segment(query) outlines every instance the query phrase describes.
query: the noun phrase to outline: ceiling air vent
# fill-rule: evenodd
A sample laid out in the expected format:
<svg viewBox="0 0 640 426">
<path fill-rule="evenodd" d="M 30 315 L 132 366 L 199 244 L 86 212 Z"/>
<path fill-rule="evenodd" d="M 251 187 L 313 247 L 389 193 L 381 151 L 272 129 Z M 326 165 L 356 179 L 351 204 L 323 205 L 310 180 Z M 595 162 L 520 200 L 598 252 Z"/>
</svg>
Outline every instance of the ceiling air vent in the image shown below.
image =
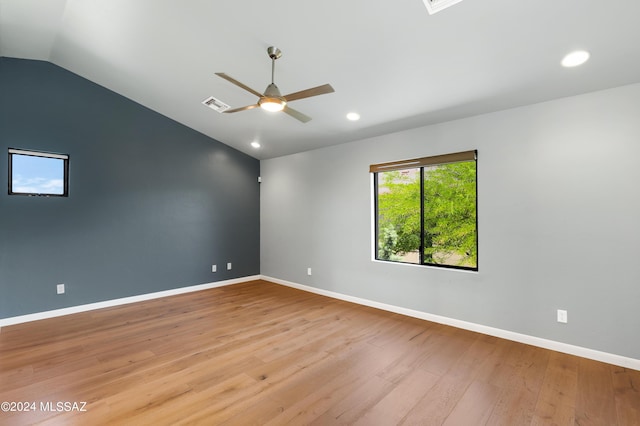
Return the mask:
<svg viewBox="0 0 640 426">
<path fill-rule="evenodd" d="M 427 9 L 429 14 L 433 14 L 462 1 L 463 0 L 423 0 Z"/>
<path fill-rule="evenodd" d="M 213 97 L 209 97 L 202 102 L 204 105 L 220 113 L 221 113 L 230 108 L 230 106 L 217 99 Z"/>
</svg>

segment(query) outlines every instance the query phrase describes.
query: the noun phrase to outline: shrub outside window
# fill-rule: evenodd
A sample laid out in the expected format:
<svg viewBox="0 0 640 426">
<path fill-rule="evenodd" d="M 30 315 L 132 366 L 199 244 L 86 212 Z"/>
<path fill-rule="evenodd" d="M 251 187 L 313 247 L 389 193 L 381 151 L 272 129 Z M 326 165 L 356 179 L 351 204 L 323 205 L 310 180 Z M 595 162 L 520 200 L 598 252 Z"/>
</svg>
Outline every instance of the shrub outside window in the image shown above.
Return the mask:
<svg viewBox="0 0 640 426">
<path fill-rule="evenodd" d="M 478 270 L 478 260 L 476 150 L 466 152 L 373 165 L 370 169 L 374 176 L 375 222 L 375 256 L 377 260 L 472 270 Z"/>
</svg>

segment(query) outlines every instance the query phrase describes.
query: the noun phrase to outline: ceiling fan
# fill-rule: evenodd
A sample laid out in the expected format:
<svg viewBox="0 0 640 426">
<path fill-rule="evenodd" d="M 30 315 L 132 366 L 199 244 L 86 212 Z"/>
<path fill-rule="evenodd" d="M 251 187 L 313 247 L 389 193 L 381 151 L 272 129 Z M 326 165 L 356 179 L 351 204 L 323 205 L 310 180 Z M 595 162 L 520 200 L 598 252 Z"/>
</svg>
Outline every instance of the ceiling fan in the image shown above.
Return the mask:
<svg viewBox="0 0 640 426">
<path fill-rule="evenodd" d="M 274 82 L 275 65 L 275 61 L 282 56 L 281 50 L 272 46 L 267 49 L 267 52 L 272 61 L 272 75 L 271 82 L 267 87 L 264 93 L 262 94 L 238 81 L 224 73 L 216 73 L 216 75 L 249 92 L 253 94 L 259 98 L 256 104 L 224 111 L 224 113 L 233 113 L 248 110 L 259 107 L 268 111 L 282 111 L 304 123 L 310 121 L 311 117 L 289 107 L 288 103 L 293 101 L 320 95 L 334 92 L 333 87 L 329 84 L 323 85 L 282 96 L 278 87 Z"/>
</svg>

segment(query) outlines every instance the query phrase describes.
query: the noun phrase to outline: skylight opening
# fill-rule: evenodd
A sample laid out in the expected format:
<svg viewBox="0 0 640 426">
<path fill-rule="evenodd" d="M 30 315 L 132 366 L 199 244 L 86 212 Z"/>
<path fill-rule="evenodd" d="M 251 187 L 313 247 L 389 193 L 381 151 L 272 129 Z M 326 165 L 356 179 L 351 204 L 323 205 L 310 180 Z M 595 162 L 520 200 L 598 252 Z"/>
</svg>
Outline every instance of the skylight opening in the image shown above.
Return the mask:
<svg viewBox="0 0 640 426">
<path fill-rule="evenodd" d="M 423 0 L 424 3 L 430 15 L 432 15 L 442 10 L 462 1 L 463 0 Z"/>
</svg>

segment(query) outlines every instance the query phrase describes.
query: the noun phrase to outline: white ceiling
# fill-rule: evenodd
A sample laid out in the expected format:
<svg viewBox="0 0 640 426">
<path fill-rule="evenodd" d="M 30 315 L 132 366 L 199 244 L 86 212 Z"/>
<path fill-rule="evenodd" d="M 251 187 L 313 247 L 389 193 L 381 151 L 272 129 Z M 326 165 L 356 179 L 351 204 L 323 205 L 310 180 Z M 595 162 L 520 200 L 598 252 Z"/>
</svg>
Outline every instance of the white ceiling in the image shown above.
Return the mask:
<svg viewBox="0 0 640 426">
<path fill-rule="evenodd" d="M 72 71 L 209 136 L 260 159 L 270 158 L 400 130 L 640 81 L 640 3 L 636 0 L 560 0 L 549 3 L 526 0 L 465 0 L 432 16 L 428 14 L 422 0 L 373 1 L 357 0 L 302 1 L 298 0 L 188 0 L 0 0 L 0 56 L 45 60 Z M 292 107 L 314 118 L 306 125 L 282 113 L 269 113 L 259 109 L 222 115 L 200 104 L 212 95 L 235 108 L 255 103 L 255 97 L 213 74 L 222 71 L 262 93 L 270 81 L 270 60 L 265 50 L 272 44 L 282 49 L 283 56 L 276 64 L 276 82 L 284 94 L 330 82 L 337 92 L 290 103 Z M 591 60 L 581 68 L 567 69 L 558 65 L 563 55 L 578 48 L 591 51 Z M 363 119 L 350 123 L 344 115 L 357 110 Z M 249 145 L 255 139 L 263 145 L 259 151 Z"/>
</svg>

